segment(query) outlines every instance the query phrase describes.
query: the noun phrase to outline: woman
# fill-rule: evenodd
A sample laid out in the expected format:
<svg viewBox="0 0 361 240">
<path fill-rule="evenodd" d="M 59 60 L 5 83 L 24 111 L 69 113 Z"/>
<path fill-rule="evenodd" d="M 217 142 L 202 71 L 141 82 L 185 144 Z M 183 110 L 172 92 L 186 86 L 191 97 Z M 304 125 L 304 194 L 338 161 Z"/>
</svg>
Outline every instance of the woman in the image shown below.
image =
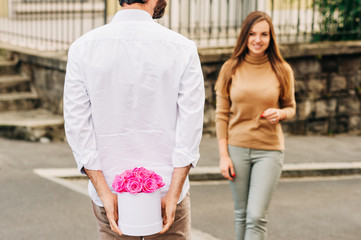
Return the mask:
<svg viewBox="0 0 361 240">
<path fill-rule="evenodd" d="M 284 137 L 280 122 L 293 117 L 295 113 L 294 86 L 294 80 L 292 70 L 282 57 L 276 44 L 274 30 L 271 19 L 265 12 L 253 12 L 247 16 L 242 26 L 241 32 L 232 56 L 222 67 L 215 87 L 217 95 L 216 122 L 216 129 L 219 147 L 220 159 L 220 168 L 222 175 L 230 181 L 234 204 L 236 240 L 266 239 L 267 223 L 266 216 L 271 198 L 281 174 L 284 155 Z"/>
</svg>

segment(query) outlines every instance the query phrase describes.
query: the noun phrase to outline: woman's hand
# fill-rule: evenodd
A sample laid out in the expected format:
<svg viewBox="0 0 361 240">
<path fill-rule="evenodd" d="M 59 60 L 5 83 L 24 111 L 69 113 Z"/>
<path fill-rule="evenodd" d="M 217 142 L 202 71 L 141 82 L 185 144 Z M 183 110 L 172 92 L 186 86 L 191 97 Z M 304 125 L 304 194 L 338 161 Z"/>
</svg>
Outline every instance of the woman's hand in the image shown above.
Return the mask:
<svg viewBox="0 0 361 240">
<path fill-rule="evenodd" d="M 283 111 L 280 109 L 273 108 L 269 108 L 263 112 L 261 116 L 262 117 L 268 120 L 270 124 L 276 124 L 280 121 L 284 119 L 285 119 L 285 115 Z"/>
<path fill-rule="evenodd" d="M 230 157 L 229 156 L 225 156 L 220 158 L 220 165 L 219 165 L 221 173 L 223 176 L 231 181 L 233 181 L 235 176 L 235 173 L 233 163 Z"/>
</svg>

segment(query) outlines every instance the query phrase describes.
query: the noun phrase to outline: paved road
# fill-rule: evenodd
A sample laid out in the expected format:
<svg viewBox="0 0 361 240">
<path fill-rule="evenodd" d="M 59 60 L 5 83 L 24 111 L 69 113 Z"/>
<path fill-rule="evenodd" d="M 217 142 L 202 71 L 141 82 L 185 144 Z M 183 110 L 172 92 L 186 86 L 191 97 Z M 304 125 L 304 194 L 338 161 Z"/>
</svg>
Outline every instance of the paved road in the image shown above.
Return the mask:
<svg viewBox="0 0 361 240">
<path fill-rule="evenodd" d="M 361 240 L 361 210 L 360 206 L 361 192 L 361 176 L 356 176 L 343 178 L 318 178 L 306 180 L 282 180 L 277 189 L 270 208 L 269 223 L 269 240 Z M 222 240 L 234 240 L 233 215 L 233 204 L 228 183 L 222 182 L 212 182 L 214 183 L 192 184 L 191 188 L 192 210 L 192 226 L 210 234 Z"/>
<path fill-rule="evenodd" d="M 0 239 L 5 240 L 33 240 L 96 239 L 96 226 L 91 211 L 89 198 L 34 174 L 31 169 L 25 168 L 14 164 L 11 168 L 2 166 L 0 173 L 0 207 L 1 211 L 0 222 Z"/>
<path fill-rule="evenodd" d="M 64 143 L 60 143 L 44 144 L 5 140 L 0 138 L 0 207 L 1 211 L 0 218 L 0 240 L 52 240 L 95 239 L 96 233 L 96 225 L 93 219 L 90 206 L 89 198 L 45 179 L 33 173 L 33 169 L 38 168 L 55 168 L 74 167 L 74 163 L 70 150 L 64 151 Z"/>
<path fill-rule="evenodd" d="M 43 168 L 75 168 L 74 161 L 70 151 L 65 143 L 58 143 L 44 144 L 0 139 L 0 239 L 9 240 L 33 240 L 96 239 L 95 223 L 91 212 L 89 198 L 70 189 L 41 177 L 34 173 L 32 169 Z M 325 178 L 307 181 L 290 181 L 282 180 L 275 195 L 270 211 L 270 225 L 269 230 L 270 240 L 360 240 L 361 232 L 361 211 L 359 205 L 361 197 L 361 177 L 349 177 L 345 179 L 331 179 Z M 194 228 L 223 240 L 233 240 L 232 202 L 228 183 L 222 181 L 215 183 L 192 183 L 191 193 L 192 199 L 192 219 Z M 359 145 L 354 145 L 357 149 L 346 156 L 357 155 Z"/>
</svg>

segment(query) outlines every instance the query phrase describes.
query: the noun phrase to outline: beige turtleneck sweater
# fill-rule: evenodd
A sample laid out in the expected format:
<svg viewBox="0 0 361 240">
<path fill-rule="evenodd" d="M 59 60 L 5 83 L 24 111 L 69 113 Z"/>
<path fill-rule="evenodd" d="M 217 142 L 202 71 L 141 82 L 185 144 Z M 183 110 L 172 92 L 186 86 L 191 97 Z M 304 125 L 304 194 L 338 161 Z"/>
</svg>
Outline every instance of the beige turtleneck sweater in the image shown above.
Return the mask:
<svg viewBox="0 0 361 240">
<path fill-rule="evenodd" d="M 231 145 L 249 148 L 267 150 L 284 150 L 284 137 L 280 122 L 276 124 L 270 124 L 267 119 L 261 118 L 261 114 L 268 108 L 279 108 L 285 113 L 286 119 L 292 118 L 295 114 L 294 81 L 293 73 L 291 68 L 287 63 L 286 65 L 292 85 L 292 96 L 289 96 L 286 101 L 279 101 L 280 91 L 280 84 L 274 72 L 268 59 L 268 55 L 257 57 L 246 55 L 245 59 L 240 65 L 232 77 L 232 82 L 229 97 L 223 95 L 217 90 L 216 119 L 216 130 L 218 139 L 228 138 L 228 144 Z M 223 77 L 221 73 L 219 77 Z"/>
</svg>

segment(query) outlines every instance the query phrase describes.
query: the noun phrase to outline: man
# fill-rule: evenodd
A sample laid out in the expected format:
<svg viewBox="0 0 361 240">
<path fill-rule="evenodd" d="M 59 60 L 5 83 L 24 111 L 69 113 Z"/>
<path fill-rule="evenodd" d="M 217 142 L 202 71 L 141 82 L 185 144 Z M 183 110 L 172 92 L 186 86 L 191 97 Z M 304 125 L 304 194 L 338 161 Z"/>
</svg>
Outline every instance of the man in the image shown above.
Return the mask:
<svg viewBox="0 0 361 240">
<path fill-rule="evenodd" d="M 204 97 L 204 86 L 201 68 L 196 46 L 192 41 L 158 24 L 152 18 L 161 18 L 167 3 L 166 0 L 119 0 L 122 9 L 114 17 L 111 23 L 91 31 L 75 41 L 69 49 L 67 70 L 64 91 L 64 114 L 67 139 L 72 149 L 79 170 L 89 177 L 89 194 L 92 200 L 94 213 L 98 223 L 99 239 L 139 239 L 139 237 L 123 236 L 117 225 L 117 196 L 111 187 L 114 176 L 134 167 L 144 167 L 152 170 L 161 175 L 166 184 L 162 189 L 162 203 L 163 229 L 159 234 L 144 237 L 144 239 L 190 239 L 190 208 L 188 171 L 196 165 L 199 157 L 199 145 L 202 133 Z"/>
</svg>

